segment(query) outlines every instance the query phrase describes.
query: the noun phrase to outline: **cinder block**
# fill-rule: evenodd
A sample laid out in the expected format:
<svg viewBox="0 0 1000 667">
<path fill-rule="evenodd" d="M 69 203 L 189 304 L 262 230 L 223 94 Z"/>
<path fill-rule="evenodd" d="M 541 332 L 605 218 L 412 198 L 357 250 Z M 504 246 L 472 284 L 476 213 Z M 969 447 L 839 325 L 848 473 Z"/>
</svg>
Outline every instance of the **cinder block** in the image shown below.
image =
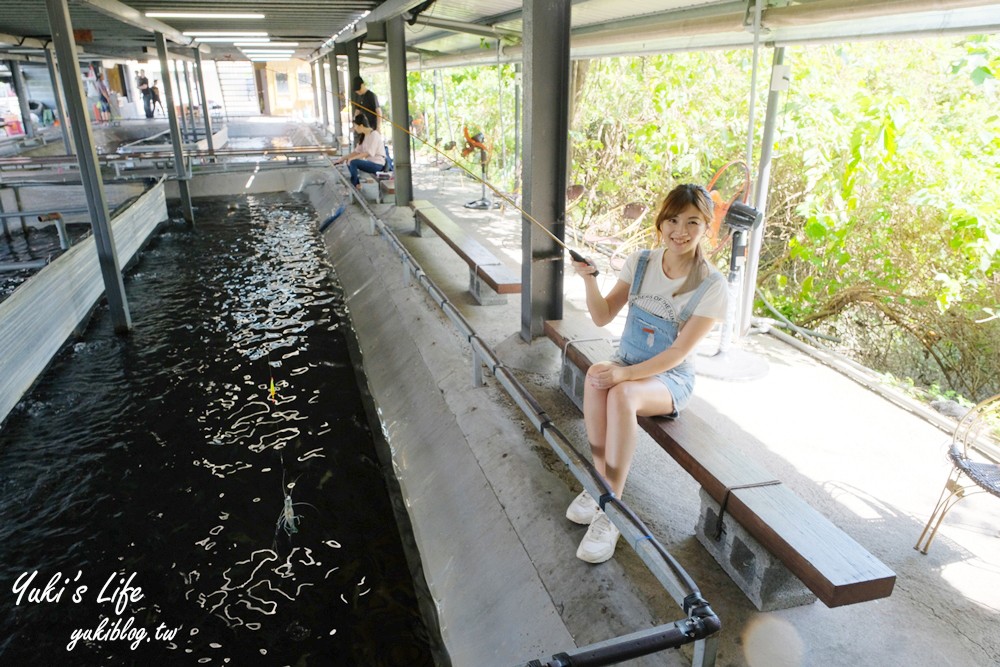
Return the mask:
<svg viewBox="0 0 1000 667">
<path fill-rule="evenodd" d="M 564 355 L 562 361 L 562 366 L 560 376 L 560 387 L 571 400 L 576 405 L 578 409 L 583 410 L 583 401 L 584 385 L 586 374 L 573 363 Z"/>
<path fill-rule="evenodd" d="M 469 290 L 476 302 L 482 305 L 502 305 L 508 302 L 507 297 L 496 292 L 478 276 L 476 274 L 474 269 L 470 268 Z"/>
<path fill-rule="evenodd" d="M 715 535 L 720 506 L 704 489 L 700 489 L 701 508 L 696 530 L 697 538 L 760 611 L 769 611 L 814 603 L 817 598 L 802 582 L 728 514 L 723 515 L 721 536 L 716 540 Z"/>
</svg>

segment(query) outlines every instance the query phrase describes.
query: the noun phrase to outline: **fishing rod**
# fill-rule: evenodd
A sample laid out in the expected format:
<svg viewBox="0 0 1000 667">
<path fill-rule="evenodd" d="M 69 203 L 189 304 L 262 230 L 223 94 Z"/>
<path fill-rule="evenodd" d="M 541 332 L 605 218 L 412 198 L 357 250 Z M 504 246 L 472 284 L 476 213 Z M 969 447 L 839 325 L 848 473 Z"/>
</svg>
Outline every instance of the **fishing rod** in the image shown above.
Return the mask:
<svg viewBox="0 0 1000 667">
<path fill-rule="evenodd" d="M 428 141 L 421 138 L 383 115 L 360 104 L 350 102 L 353 106 L 370 113 L 393 127 L 402 131 L 412 138 L 429 147 L 448 161 L 463 170 L 474 179 L 480 182 L 499 197 L 521 213 L 524 217 L 547 235 L 556 243 L 568 252 L 574 261 L 585 263 L 594 268 L 593 276 L 600 275 L 594 262 L 582 255 L 576 250 L 568 246 L 563 240 L 559 238 L 540 222 L 518 205 L 509 197 L 495 187 L 484 178 L 477 175 L 470 169 L 442 151 Z"/>
</svg>

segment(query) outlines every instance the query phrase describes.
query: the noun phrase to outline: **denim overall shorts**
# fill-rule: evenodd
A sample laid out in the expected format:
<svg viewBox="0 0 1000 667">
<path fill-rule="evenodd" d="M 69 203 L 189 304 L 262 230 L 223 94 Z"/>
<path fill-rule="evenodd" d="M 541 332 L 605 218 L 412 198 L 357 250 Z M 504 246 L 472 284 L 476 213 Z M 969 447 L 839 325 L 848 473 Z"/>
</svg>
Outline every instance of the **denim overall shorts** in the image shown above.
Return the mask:
<svg viewBox="0 0 1000 667">
<path fill-rule="evenodd" d="M 653 314 L 635 304 L 649 261 L 650 251 L 644 250 L 640 255 L 629 292 L 629 308 L 623 334 L 615 360 L 626 366 L 640 363 L 664 351 L 674 343 L 682 324 L 690 318 L 705 292 L 712 282 L 721 278 L 721 274 L 713 272 L 700 284 L 676 320 L 666 319 Z M 680 365 L 654 376 L 667 386 L 673 400 L 674 412 L 666 417 L 676 418 L 681 410 L 689 403 L 693 390 L 695 375 L 694 364 L 686 358 Z M 644 298 L 661 298 L 656 296 L 644 295 Z"/>
</svg>

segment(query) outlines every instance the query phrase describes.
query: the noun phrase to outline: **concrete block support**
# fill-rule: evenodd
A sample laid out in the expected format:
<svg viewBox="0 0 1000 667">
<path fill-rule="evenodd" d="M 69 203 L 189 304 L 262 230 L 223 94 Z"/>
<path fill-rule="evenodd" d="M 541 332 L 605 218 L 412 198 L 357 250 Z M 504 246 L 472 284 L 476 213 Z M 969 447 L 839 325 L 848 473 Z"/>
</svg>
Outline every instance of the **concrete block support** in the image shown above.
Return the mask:
<svg viewBox="0 0 1000 667">
<path fill-rule="evenodd" d="M 583 410 L 583 403 L 584 385 L 586 373 L 572 363 L 564 354 L 560 374 L 560 386 L 563 391 L 571 400 L 582 413 Z"/>
<path fill-rule="evenodd" d="M 720 506 L 704 489 L 700 489 L 701 508 L 696 528 L 696 537 L 760 611 L 770 611 L 814 603 L 817 598 L 806 586 L 738 523 L 724 513 L 722 520 L 722 532 L 717 540 L 715 536 Z"/>
<path fill-rule="evenodd" d="M 474 268 L 470 268 L 469 291 L 477 303 L 481 305 L 499 305 L 507 303 L 507 297 L 496 292 L 477 275 Z"/>
</svg>

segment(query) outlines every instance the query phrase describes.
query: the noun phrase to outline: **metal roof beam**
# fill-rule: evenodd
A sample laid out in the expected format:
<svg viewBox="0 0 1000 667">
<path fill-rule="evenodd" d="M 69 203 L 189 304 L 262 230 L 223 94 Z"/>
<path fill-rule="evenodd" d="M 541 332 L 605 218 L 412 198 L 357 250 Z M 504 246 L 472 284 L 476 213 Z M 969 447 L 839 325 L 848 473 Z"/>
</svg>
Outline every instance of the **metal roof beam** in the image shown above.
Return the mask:
<svg viewBox="0 0 1000 667">
<path fill-rule="evenodd" d="M 421 24 L 450 31 L 490 38 L 497 37 L 509 37 L 517 39 L 521 38 L 521 32 L 497 27 L 490 25 L 483 25 L 433 17 L 421 16 L 416 17 L 415 22 Z"/>
<path fill-rule="evenodd" d="M 25 37 L 2 33 L 0 33 L 0 44 L 9 44 L 13 47 L 34 48 L 38 48 L 44 50 L 49 41 L 31 37 Z"/>
<path fill-rule="evenodd" d="M 88 6 L 94 10 L 121 22 L 151 33 L 160 33 L 172 41 L 185 46 L 194 46 L 195 39 L 184 35 L 179 31 L 170 26 L 155 19 L 147 18 L 139 11 L 117 0 L 76 0 L 76 4 Z"/>
</svg>

